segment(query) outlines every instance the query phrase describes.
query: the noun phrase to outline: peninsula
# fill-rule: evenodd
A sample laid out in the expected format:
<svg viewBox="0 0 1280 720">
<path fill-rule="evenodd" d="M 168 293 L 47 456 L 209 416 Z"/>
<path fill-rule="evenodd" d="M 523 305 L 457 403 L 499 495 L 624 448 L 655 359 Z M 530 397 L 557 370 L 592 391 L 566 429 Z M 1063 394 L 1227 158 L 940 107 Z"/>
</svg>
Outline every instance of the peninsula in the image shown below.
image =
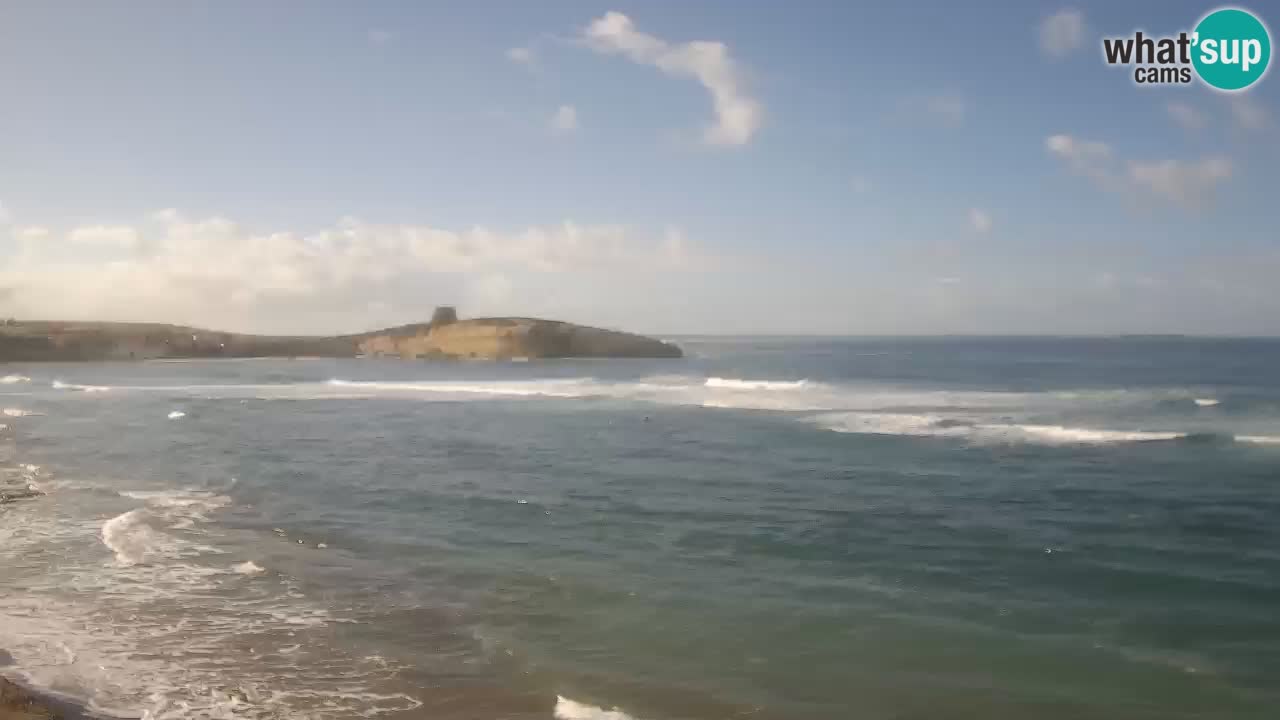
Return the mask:
<svg viewBox="0 0 1280 720">
<path fill-rule="evenodd" d="M 396 357 L 406 359 L 478 359 L 501 360 L 590 357 L 633 358 L 682 358 L 679 346 L 643 336 L 549 320 L 519 317 L 484 318 L 460 320 L 453 307 L 438 307 L 430 321 L 351 335 L 333 336 L 275 336 L 229 333 L 184 326 L 148 323 L 22 321 L 7 320 L 0 324 L 0 362 L 142 360 L 192 358 L 301 357 Z"/>
</svg>

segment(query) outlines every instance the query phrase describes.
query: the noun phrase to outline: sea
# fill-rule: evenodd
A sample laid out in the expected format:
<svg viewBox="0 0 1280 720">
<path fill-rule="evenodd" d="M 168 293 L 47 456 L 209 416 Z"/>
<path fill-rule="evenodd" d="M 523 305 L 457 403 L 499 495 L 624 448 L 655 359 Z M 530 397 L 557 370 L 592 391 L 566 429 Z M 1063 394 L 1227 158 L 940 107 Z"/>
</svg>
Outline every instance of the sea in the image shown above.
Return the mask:
<svg viewBox="0 0 1280 720">
<path fill-rule="evenodd" d="M 1276 719 L 1280 706 L 1280 340 L 1164 337 L 1070 338 L 694 338 L 677 338 L 685 359 L 434 363 L 376 359 L 272 359 L 0 365 L 0 480 L 46 493 L 0 506 L 0 673 L 114 718 L 534 720 L 857 720 Z"/>
</svg>

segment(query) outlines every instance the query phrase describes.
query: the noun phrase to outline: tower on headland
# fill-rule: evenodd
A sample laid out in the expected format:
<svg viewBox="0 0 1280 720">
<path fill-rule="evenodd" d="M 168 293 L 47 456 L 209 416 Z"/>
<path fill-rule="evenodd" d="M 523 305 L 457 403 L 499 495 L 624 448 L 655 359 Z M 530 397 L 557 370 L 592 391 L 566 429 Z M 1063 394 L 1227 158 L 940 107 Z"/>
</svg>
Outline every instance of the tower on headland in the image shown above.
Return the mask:
<svg viewBox="0 0 1280 720">
<path fill-rule="evenodd" d="M 431 325 L 433 328 L 456 323 L 458 319 L 456 308 L 450 305 L 437 306 L 434 311 L 431 320 Z"/>
</svg>

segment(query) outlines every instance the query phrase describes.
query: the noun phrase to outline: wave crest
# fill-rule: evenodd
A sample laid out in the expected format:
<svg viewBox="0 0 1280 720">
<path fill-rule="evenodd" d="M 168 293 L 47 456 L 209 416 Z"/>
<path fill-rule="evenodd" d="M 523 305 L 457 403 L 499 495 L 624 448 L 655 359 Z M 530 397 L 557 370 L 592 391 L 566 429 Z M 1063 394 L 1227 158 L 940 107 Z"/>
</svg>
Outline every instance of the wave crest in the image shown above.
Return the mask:
<svg viewBox="0 0 1280 720">
<path fill-rule="evenodd" d="M 113 389 L 108 386 L 102 386 L 67 383 L 60 380 L 54 380 L 51 384 L 52 389 L 77 391 L 93 393 L 100 392 L 106 392 Z"/>
<path fill-rule="evenodd" d="M 833 413 L 817 416 L 816 421 L 819 426 L 832 431 L 857 434 L 941 437 L 957 437 L 976 442 L 1003 443 L 1025 443 L 1047 445 L 1101 445 L 1125 443 L 1171 441 L 1189 438 L 1188 433 L 1168 431 L 1130 431 L 1043 424 L 981 423 L 961 418 L 947 418 L 937 415 L 886 413 Z"/>
<path fill-rule="evenodd" d="M 735 378 L 711 377 L 705 381 L 704 385 L 709 388 L 715 388 L 737 390 L 768 390 L 773 391 L 802 389 L 810 386 L 810 381 L 806 379 L 791 381 L 750 380 Z"/>
<path fill-rule="evenodd" d="M 113 552 L 118 563 L 126 566 L 141 563 L 151 556 L 165 553 L 173 548 L 172 539 L 147 525 L 145 510 L 135 509 L 107 520 L 102 526 L 101 537 L 104 544 Z"/>
<path fill-rule="evenodd" d="M 632 716 L 618 709 L 607 710 L 558 695 L 553 717 L 559 720 L 635 720 Z"/>
</svg>

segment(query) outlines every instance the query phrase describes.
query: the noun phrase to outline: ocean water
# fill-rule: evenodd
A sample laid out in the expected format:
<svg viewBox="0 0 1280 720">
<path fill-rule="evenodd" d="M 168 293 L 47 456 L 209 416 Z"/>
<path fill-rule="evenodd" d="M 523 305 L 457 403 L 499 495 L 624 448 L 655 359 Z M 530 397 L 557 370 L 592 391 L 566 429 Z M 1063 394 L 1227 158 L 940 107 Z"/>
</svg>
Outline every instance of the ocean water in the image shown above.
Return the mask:
<svg viewBox="0 0 1280 720">
<path fill-rule="evenodd" d="M 560 718 L 564 720 L 1274 718 L 1280 703 L 1280 341 L 1178 339 L 680 339 L 688 359 L 437 364 L 374 360 L 270 360 L 0 366 L 0 467 L 8 482 L 40 487 L 48 495 L 0 508 L 0 671 L 84 702 L 103 715 L 150 718 Z"/>
</svg>

